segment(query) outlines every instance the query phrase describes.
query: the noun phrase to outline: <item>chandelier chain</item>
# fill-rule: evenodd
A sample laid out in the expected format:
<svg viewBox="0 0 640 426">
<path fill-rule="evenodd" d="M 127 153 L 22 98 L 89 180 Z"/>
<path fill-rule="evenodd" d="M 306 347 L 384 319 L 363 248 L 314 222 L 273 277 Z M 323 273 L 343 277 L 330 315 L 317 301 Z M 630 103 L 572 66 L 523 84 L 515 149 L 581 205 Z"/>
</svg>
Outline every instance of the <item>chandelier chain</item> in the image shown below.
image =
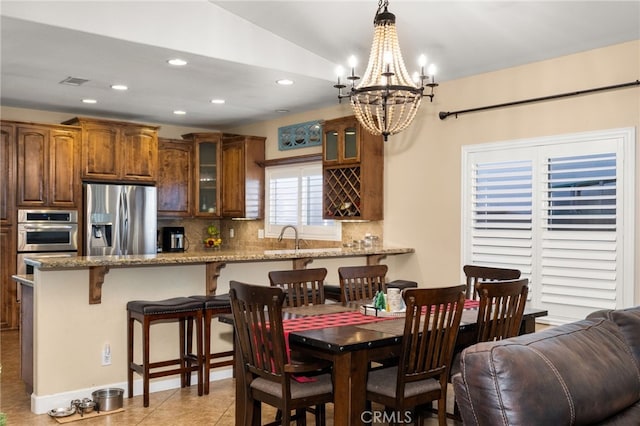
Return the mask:
<svg viewBox="0 0 640 426">
<path fill-rule="evenodd" d="M 378 4 L 378 8 L 376 14 L 376 16 L 382 12 L 384 10 L 388 8 L 388 0 L 379 0 Z"/>
</svg>

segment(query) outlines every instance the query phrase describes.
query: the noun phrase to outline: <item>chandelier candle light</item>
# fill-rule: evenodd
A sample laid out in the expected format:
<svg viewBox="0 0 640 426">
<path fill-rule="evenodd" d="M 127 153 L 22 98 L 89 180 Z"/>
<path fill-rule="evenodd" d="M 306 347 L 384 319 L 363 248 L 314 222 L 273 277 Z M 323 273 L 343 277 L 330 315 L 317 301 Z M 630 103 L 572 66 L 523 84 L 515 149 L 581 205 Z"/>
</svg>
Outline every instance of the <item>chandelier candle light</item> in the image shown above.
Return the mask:
<svg viewBox="0 0 640 426">
<path fill-rule="evenodd" d="M 411 79 L 404 63 L 398 41 L 394 14 L 388 12 L 388 0 L 380 0 L 374 21 L 374 37 L 367 67 L 361 82 L 356 85 L 360 77 L 355 74 L 356 59 L 353 55 L 349 60 L 351 74 L 345 78 L 351 82 L 351 89 L 347 95 L 341 91 L 347 86 L 341 83 L 342 67 L 338 67 L 338 81 L 334 87 L 338 89 L 338 100 L 349 96 L 357 120 L 372 134 L 383 135 L 385 142 L 389 136 L 406 129 L 415 117 L 423 96 L 428 96 L 432 102 L 434 95 L 434 88 L 439 85 L 435 82 L 435 68 L 433 64 L 428 67 L 426 75 L 424 68 L 427 62 L 426 57 L 422 54 L 419 59 L 420 73 L 416 72 Z M 427 87 L 431 89 L 429 93 L 424 93 Z"/>
</svg>

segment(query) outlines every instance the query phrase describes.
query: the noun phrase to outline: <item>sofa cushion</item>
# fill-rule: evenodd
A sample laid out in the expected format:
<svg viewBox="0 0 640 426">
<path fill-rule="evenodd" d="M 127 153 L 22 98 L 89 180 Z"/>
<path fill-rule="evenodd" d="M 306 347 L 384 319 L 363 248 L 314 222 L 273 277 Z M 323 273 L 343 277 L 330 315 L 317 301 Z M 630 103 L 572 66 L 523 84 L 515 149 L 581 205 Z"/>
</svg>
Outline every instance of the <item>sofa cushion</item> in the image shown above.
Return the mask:
<svg viewBox="0 0 640 426">
<path fill-rule="evenodd" d="M 602 422 L 633 406 L 640 400 L 640 370 L 620 330 L 613 322 L 606 319 L 594 319 L 564 325 L 538 332 L 496 342 L 479 343 L 464 350 L 461 357 L 460 373 L 453 378 L 456 399 L 465 425 L 530 425 L 534 424 L 557 425 L 565 424 L 582 425 Z"/>
<path fill-rule="evenodd" d="M 617 324 L 621 331 L 625 339 L 630 347 L 638 365 L 640 366 L 640 306 L 616 310 L 605 310 L 597 311 L 587 316 L 587 319 L 608 318 Z"/>
<path fill-rule="evenodd" d="M 632 406 L 619 413 L 618 413 L 602 422 L 598 423 L 598 426 L 638 426 L 640 423 L 640 401 Z"/>
</svg>

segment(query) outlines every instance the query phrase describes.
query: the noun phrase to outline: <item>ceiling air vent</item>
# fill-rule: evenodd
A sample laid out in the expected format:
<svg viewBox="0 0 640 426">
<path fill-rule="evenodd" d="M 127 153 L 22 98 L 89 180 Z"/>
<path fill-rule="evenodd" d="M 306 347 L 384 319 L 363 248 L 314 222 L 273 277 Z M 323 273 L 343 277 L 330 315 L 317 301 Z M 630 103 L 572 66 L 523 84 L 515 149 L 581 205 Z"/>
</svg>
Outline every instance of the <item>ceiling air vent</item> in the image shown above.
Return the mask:
<svg viewBox="0 0 640 426">
<path fill-rule="evenodd" d="M 67 78 L 61 81 L 60 84 L 70 85 L 75 86 L 79 86 L 89 81 L 90 80 L 80 78 L 72 77 L 67 77 Z"/>
</svg>

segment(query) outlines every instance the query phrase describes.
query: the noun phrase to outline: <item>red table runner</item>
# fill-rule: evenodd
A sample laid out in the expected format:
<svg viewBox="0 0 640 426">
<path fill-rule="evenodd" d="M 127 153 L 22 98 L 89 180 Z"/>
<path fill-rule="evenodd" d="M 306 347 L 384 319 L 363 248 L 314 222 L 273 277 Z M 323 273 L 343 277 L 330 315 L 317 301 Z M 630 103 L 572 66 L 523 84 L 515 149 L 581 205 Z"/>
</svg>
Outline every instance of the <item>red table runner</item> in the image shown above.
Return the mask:
<svg viewBox="0 0 640 426">
<path fill-rule="evenodd" d="M 283 326 L 285 337 L 285 343 L 287 347 L 287 354 L 289 351 L 289 333 L 299 331 L 318 329 L 340 326 L 351 325 L 358 325 L 392 319 L 399 319 L 404 317 L 380 317 L 365 315 L 357 311 L 351 311 L 349 312 L 334 313 L 312 316 L 308 316 L 283 320 Z M 468 309 L 477 308 L 480 303 L 476 300 L 472 300 L 466 299 L 464 305 L 464 309 Z"/>
<path fill-rule="evenodd" d="M 289 333 L 299 331 L 318 329 L 340 326 L 351 325 L 359 325 L 373 322 L 377 322 L 390 319 L 398 319 L 395 317 L 380 317 L 364 315 L 357 311 L 352 311 L 348 312 L 334 313 L 314 316 L 308 316 L 283 320 L 283 326 L 285 342 L 287 354 L 290 354 L 289 341 Z"/>
<path fill-rule="evenodd" d="M 312 316 L 308 316 L 297 318 L 283 320 L 283 327 L 286 336 L 290 332 L 324 328 L 348 325 L 355 325 L 379 321 L 387 319 L 398 319 L 393 317 L 377 317 L 364 315 L 357 311 L 351 311 L 349 312 L 335 313 Z"/>
</svg>

